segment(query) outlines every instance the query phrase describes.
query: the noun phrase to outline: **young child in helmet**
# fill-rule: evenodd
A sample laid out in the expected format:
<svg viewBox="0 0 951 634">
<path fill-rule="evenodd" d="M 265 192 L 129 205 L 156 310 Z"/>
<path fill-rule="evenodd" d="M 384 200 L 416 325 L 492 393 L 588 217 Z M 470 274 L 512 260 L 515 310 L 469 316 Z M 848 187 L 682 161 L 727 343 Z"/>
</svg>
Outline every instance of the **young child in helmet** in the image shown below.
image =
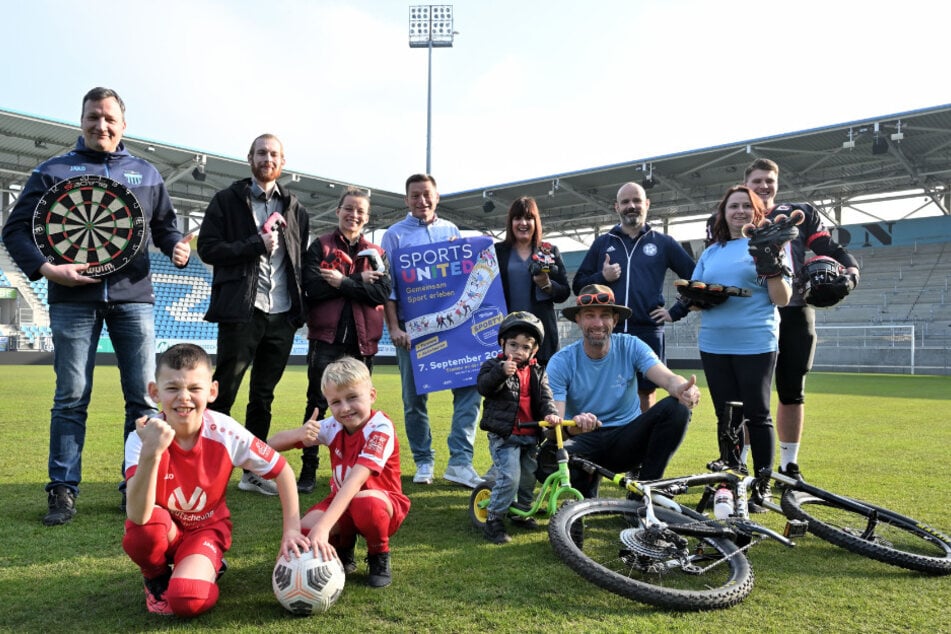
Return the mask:
<svg viewBox="0 0 951 634">
<path fill-rule="evenodd" d="M 487 431 L 494 475 L 485 528 L 485 539 L 500 545 L 511 541 L 504 524 L 504 518 L 513 502 L 527 509 L 533 501 L 538 446 L 542 431 L 536 426 L 520 427 L 518 423 L 532 423 L 543 419 L 555 423 L 560 422 L 544 369 L 534 358 L 544 338 L 544 328 L 540 320 L 530 312 L 516 311 L 506 316 L 500 325 L 498 336 L 502 351 L 497 357 L 486 361 L 479 371 L 477 387 L 484 400 L 483 413 L 479 428 Z M 535 522 L 531 518 L 517 522 L 524 527 L 535 527 Z"/>
</svg>

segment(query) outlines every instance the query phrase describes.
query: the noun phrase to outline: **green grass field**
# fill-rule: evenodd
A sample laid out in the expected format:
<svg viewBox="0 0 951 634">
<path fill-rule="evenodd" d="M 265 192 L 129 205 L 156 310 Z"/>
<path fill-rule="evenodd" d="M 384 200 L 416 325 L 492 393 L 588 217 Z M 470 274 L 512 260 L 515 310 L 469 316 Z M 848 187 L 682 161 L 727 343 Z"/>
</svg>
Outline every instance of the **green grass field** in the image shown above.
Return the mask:
<svg viewBox="0 0 951 634">
<path fill-rule="evenodd" d="M 934 632 L 950 630 L 946 604 L 951 592 L 951 577 L 931 577 L 863 559 L 808 535 L 792 550 L 768 541 L 750 552 L 756 581 L 752 594 L 736 608 L 708 613 L 670 613 L 618 597 L 583 581 L 554 556 L 544 530 L 527 532 L 512 528 L 513 543 L 503 546 L 490 545 L 470 524 L 467 514 L 469 491 L 440 480 L 428 487 L 412 485 L 413 464 L 403 434 L 399 382 L 395 366 L 377 367 L 378 407 L 391 415 L 401 433 L 404 490 L 414 502 L 409 517 L 392 542 L 393 585 L 380 591 L 364 586 L 365 565 L 350 581 L 340 600 L 328 614 L 302 619 L 289 616 L 272 596 L 270 578 L 280 537 L 280 501 L 231 489 L 228 497 L 236 525 L 228 572 L 221 580 L 221 598 L 215 609 L 190 622 L 146 614 L 139 572 L 120 549 L 123 516 L 117 509 L 123 408 L 115 368 L 98 367 L 84 458 L 84 479 L 76 518 L 68 526 L 44 528 L 46 467 L 53 374 L 49 366 L 1 366 L 0 371 L 0 432 L 5 448 L 0 469 L 0 631 L 22 632 L 65 631 L 114 632 L 184 630 L 191 632 L 296 632 L 314 630 L 349 632 L 540 632 L 544 631 L 605 632 Z M 806 478 L 820 486 L 900 510 L 947 532 L 951 529 L 951 496 L 943 478 L 949 476 L 948 448 L 951 436 L 947 413 L 951 378 L 842 374 L 815 374 L 810 376 L 806 434 L 800 460 Z M 699 472 L 716 451 L 712 405 L 705 399 L 667 475 Z M 306 378 L 304 367 L 290 367 L 278 390 L 273 430 L 297 426 L 303 413 Z M 447 459 L 445 439 L 452 407 L 448 392 L 430 398 L 439 477 Z M 305 508 L 325 495 L 329 463 L 323 449 L 319 488 L 301 501 Z M 475 465 L 482 473 L 490 464 L 485 435 L 478 434 Z M 770 513 L 763 522 L 780 529 L 783 519 Z M 299 452 L 287 453 L 293 467 L 299 467 Z M 234 408 L 243 420 L 243 402 Z"/>
</svg>

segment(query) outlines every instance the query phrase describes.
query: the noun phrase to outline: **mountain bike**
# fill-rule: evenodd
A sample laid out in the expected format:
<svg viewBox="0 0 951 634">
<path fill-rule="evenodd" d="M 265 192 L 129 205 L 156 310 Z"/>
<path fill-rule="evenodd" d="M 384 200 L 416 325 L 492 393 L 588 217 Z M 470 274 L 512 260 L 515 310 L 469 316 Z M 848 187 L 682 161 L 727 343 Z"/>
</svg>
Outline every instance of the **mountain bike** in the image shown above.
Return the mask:
<svg viewBox="0 0 951 634">
<path fill-rule="evenodd" d="M 557 469 L 545 479 L 531 506 L 527 509 L 513 503 L 507 511 L 511 516 L 523 520 L 534 518 L 550 518 L 557 510 L 560 502 L 564 499 L 582 500 L 583 496 L 579 491 L 571 486 L 568 465 L 569 457 L 564 448 L 562 426 L 574 426 L 574 421 L 566 420 L 559 424 L 551 424 L 545 421 L 534 423 L 519 423 L 519 427 L 534 427 L 551 428 L 554 432 L 556 447 Z M 481 530 L 484 529 L 488 516 L 488 507 L 492 486 L 492 482 L 484 482 L 476 487 L 470 496 L 469 509 L 470 518 L 475 527 Z"/>
<path fill-rule="evenodd" d="M 945 534 L 917 520 L 871 503 L 833 493 L 796 478 L 764 469 L 758 475 L 761 481 L 773 481 L 782 491 L 779 506 L 768 499 L 762 504 L 765 508 L 782 514 L 788 518 L 807 522 L 809 532 L 833 544 L 860 555 L 903 568 L 933 574 L 951 574 L 951 539 Z M 708 465 L 709 470 L 730 469 L 745 472 L 744 466 L 739 463 L 739 446 L 742 436 L 742 421 L 733 415 L 734 410 L 742 407 L 742 403 L 732 401 L 725 403 L 723 419 L 719 419 L 721 458 Z M 715 491 L 708 486 L 696 510 L 701 510 L 707 506 Z"/>
<path fill-rule="evenodd" d="M 782 534 L 750 520 L 746 493 L 758 478 L 719 460 L 708 464 L 709 472 L 642 482 L 611 472 L 588 460 L 572 457 L 570 463 L 612 481 L 628 494 L 628 499 L 594 498 L 563 505 L 549 523 L 549 537 L 556 554 L 573 570 L 597 585 L 622 596 L 668 609 L 693 610 L 724 608 L 739 604 L 753 589 L 753 572 L 744 553 L 767 538 L 789 547 L 808 530 L 830 542 L 873 559 L 932 574 L 951 574 L 951 537 L 913 519 L 878 506 L 837 495 L 781 473 L 768 471 L 758 475 L 784 488 L 780 507 L 768 501 L 765 506 L 788 517 Z M 717 490 L 725 486 L 733 493 L 732 512 L 720 520 L 704 514 Z M 699 488 L 703 493 L 695 508 L 677 502 L 675 498 Z"/>
</svg>

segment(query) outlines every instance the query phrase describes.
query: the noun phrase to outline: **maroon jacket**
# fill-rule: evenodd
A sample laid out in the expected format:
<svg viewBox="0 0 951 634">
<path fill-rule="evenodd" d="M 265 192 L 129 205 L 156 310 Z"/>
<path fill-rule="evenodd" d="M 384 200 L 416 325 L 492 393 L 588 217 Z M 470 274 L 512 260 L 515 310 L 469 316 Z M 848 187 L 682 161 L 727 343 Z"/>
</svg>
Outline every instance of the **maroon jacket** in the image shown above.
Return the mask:
<svg viewBox="0 0 951 634">
<path fill-rule="evenodd" d="M 391 279 L 388 261 L 382 248 L 369 242 L 362 234 L 354 245 L 350 245 L 337 229 L 314 241 L 305 253 L 302 272 L 304 301 L 307 315 L 308 338 L 329 344 L 342 342 L 337 340 L 342 326 L 355 328 L 358 346 L 362 355 L 369 356 L 376 354 L 383 329 L 384 317 L 383 306 L 391 290 Z M 369 248 L 373 249 L 379 254 L 386 269 L 386 273 L 373 283 L 363 283 L 361 273 L 373 269 L 372 259 L 365 257 L 357 257 L 357 253 Z M 335 268 L 346 276 L 339 288 L 334 288 L 322 279 L 320 269 Z"/>
</svg>

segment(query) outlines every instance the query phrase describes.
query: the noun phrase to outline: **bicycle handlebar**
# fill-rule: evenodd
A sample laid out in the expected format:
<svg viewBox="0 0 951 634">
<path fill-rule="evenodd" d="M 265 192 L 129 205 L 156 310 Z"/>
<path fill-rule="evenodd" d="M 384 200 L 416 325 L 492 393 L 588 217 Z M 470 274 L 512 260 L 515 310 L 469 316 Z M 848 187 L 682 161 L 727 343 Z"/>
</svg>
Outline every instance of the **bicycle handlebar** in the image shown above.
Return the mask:
<svg viewBox="0 0 951 634">
<path fill-rule="evenodd" d="M 519 422 L 515 423 L 517 428 L 531 428 L 536 427 L 549 428 L 557 426 L 576 426 L 577 424 L 573 420 L 569 419 L 556 424 L 549 423 L 548 421 L 539 421 Z"/>
</svg>

